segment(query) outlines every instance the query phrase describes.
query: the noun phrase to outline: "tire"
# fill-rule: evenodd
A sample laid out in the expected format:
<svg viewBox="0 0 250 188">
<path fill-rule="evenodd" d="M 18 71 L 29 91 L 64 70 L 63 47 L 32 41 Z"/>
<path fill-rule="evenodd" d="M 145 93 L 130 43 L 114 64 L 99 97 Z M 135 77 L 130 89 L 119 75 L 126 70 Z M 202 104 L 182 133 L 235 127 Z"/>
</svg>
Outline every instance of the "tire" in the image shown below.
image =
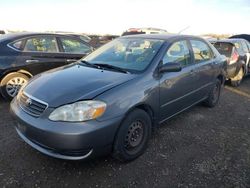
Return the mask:
<svg viewBox="0 0 250 188">
<path fill-rule="evenodd" d="M 15 97 L 22 86 L 27 83 L 29 79 L 26 75 L 16 72 L 12 73 L 10 73 L 4 77 L 1 81 L 0 86 L 0 91 L 3 97 L 7 100 L 11 100 Z"/>
<path fill-rule="evenodd" d="M 234 87 L 238 87 L 242 81 L 242 80 L 244 76 L 244 71 L 242 67 L 241 67 L 237 75 L 233 78 L 231 78 L 231 85 Z"/>
<path fill-rule="evenodd" d="M 217 79 L 212 89 L 209 93 L 208 97 L 204 102 L 205 105 L 212 108 L 213 107 L 214 107 L 218 104 L 220 96 L 222 83 L 221 82 L 219 79 Z"/>
<path fill-rule="evenodd" d="M 143 154 L 146 149 L 151 135 L 152 129 L 152 124 L 151 119 L 148 114 L 144 111 L 140 109 L 135 109 L 127 115 L 123 122 L 121 124 L 115 139 L 113 147 L 113 154 L 112 154 L 114 158 L 122 162 L 127 162 L 135 159 L 141 155 Z"/>
</svg>

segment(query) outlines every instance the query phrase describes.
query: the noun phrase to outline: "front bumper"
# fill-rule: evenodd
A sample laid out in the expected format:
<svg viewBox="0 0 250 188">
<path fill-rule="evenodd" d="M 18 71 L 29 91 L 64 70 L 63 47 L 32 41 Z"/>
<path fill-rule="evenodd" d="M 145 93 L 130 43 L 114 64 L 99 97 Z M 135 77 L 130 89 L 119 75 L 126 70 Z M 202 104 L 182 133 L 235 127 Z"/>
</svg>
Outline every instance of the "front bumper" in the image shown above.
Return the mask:
<svg viewBox="0 0 250 188">
<path fill-rule="evenodd" d="M 17 120 L 16 127 L 17 132 L 22 139 L 28 144 L 37 150 L 47 155 L 57 158 L 71 160 L 77 160 L 84 159 L 90 156 L 97 155 L 102 155 L 107 153 L 111 151 L 112 146 L 115 136 L 117 130 L 122 119 L 122 116 L 102 122 L 95 120 L 84 122 L 77 123 L 63 122 L 55 122 L 48 120 L 48 114 L 53 110 L 48 108 L 41 117 L 37 118 L 31 116 L 22 110 L 17 103 L 15 98 L 11 103 L 11 112 L 16 120 Z"/>
<path fill-rule="evenodd" d="M 92 154 L 93 150 L 94 149 L 89 150 L 86 154 L 76 156 L 70 155 L 61 154 L 61 152 L 60 151 L 56 151 L 52 149 L 45 147 L 39 145 L 34 142 L 33 142 L 26 137 L 25 136 L 17 127 L 16 130 L 19 136 L 28 144 L 35 149 L 41 152 L 42 153 L 52 157 L 68 160 L 80 160 L 84 159 L 88 157 Z"/>
</svg>

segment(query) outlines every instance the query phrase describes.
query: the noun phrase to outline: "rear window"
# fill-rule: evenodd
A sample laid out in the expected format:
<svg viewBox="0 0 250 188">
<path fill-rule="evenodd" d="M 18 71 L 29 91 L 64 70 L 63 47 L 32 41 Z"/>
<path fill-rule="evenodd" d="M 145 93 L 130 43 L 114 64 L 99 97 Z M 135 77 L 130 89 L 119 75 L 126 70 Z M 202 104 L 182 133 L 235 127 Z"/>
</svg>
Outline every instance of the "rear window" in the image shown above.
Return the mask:
<svg viewBox="0 0 250 188">
<path fill-rule="evenodd" d="M 9 45 L 13 48 L 18 49 L 16 50 L 21 50 L 23 42 L 23 40 L 18 40 L 20 41 L 16 41 L 10 44 Z"/>
<path fill-rule="evenodd" d="M 226 56 L 227 57 L 231 57 L 232 51 L 234 46 L 232 44 L 228 43 L 222 43 L 218 42 L 214 44 L 215 48 L 219 51 L 219 53 Z"/>
</svg>

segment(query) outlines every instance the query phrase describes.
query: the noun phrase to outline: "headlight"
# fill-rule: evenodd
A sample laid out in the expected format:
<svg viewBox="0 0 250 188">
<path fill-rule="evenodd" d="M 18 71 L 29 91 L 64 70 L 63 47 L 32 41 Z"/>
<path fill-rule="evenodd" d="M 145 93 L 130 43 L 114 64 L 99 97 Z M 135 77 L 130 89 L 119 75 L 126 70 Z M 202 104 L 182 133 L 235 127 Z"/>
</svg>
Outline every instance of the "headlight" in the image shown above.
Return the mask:
<svg viewBox="0 0 250 188">
<path fill-rule="evenodd" d="M 61 121 L 76 122 L 80 122 L 98 118 L 99 117 L 104 113 L 106 108 L 106 104 L 103 102 L 99 101 L 95 101 L 89 100 L 91 101 L 82 101 L 67 105 L 62 106 L 56 109 L 50 114 L 49 119 L 53 121 Z"/>
</svg>

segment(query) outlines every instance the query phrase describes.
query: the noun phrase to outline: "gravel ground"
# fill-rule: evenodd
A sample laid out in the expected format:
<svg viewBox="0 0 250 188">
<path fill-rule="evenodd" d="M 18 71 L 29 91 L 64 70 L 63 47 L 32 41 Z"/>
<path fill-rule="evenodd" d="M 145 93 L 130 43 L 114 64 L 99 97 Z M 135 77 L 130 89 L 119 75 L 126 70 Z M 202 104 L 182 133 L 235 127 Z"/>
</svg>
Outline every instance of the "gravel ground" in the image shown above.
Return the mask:
<svg viewBox="0 0 250 188">
<path fill-rule="evenodd" d="M 8 111 L 9 105 L 0 98 L 0 187 L 171 187 L 240 187 L 250 187 L 250 96 L 250 78 L 246 78 L 240 87 L 236 89 L 237 92 L 225 88 L 222 93 L 221 100 L 218 106 L 212 109 L 207 108 L 199 105 L 175 117 L 155 131 L 152 137 L 149 147 L 144 155 L 132 162 L 126 164 L 118 162 L 109 157 L 105 157 L 87 161 L 80 161 L 76 162 L 59 160 L 48 157 L 34 150 L 22 141 L 19 138 L 14 130 L 14 124 Z"/>
</svg>

